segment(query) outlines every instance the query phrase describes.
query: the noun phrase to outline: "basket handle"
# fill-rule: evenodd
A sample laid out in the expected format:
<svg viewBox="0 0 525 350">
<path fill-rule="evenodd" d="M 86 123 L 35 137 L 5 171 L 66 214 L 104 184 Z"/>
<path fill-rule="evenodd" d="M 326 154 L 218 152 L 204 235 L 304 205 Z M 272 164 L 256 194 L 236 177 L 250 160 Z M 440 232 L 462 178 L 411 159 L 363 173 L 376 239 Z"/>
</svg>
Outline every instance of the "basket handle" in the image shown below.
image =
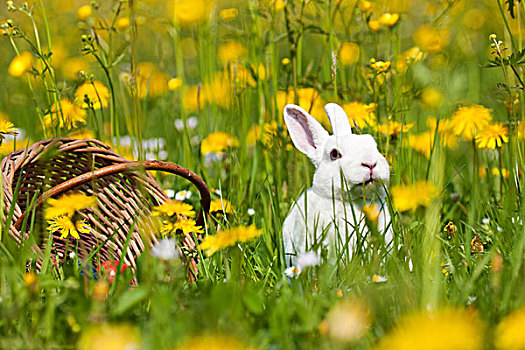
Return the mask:
<svg viewBox="0 0 525 350">
<path fill-rule="evenodd" d="M 90 182 L 94 178 L 102 177 L 122 172 L 145 170 L 163 171 L 180 176 L 191 182 L 199 191 L 201 199 L 201 208 L 196 223 L 204 228 L 204 215 L 209 212 L 211 198 L 208 187 L 202 179 L 196 174 L 190 170 L 173 163 L 158 161 L 130 161 L 100 168 L 90 172 L 85 173 L 65 181 L 59 184 L 45 192 L 37 199 L 35 207 L 40 207 L 46 199 L 57 195 L 67 191 L 76 186 Z M 25 217 L 26 212 L 23 212 L 13 226 L 19 230 Z"/>
</svg>

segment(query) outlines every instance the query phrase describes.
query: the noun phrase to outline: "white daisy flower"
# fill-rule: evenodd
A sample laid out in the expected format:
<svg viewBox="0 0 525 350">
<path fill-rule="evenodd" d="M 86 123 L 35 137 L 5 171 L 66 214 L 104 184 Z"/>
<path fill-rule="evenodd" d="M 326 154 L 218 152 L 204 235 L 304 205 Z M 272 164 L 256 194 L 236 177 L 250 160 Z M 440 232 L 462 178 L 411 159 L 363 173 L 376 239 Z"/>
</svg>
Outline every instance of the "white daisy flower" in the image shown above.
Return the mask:
<svg viewBox="0 0 525 350">
<path fill-rule="evenodd" d="M 188 199 L 190 198 L 192 194 L 191 191 L 184 190 L 177 192 L 175 195 L 175 199 L 181 201 L 185 201 L 183 200 Z"/>
<path fill-rule="evenodd" d="M 387 280 L 388 279 L 384 277 L 379 275 L 380 274 L 374 274 L 372 277 L 372 281 L 376 283 L 386 282 Z"/>
<path fill-rule="evenodd" d="M 284 272 L 286 276 L 292 278 L 292 277 L 296 277 L 300 275 L 302 271 L 300 266 L 292 266 L 288 268 L 284 271 Z"/>
</svg>

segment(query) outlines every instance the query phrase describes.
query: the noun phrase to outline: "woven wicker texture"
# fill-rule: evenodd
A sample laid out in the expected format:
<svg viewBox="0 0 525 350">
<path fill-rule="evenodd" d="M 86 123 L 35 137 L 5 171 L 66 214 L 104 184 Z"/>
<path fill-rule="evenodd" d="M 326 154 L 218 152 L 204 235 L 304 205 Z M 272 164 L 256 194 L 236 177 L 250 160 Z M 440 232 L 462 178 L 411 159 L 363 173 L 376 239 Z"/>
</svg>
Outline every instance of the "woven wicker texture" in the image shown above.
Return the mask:
<svg viewBox="0 0 525 350">
<path fill-rule="evenodd" d="M 28 148 L 14 152 L 3 159 L 1 164 L 4 195 L 4 204 L 3 219 L 6 223 L 9 211 L 14 210 L 9 233 L 19 244 L 28 237 L 27 228 L 32 217 L 30 209 L 35 208 L 34 232 L 40 232 L 34 251 L 41 255 L 47 239 L 46 223 L 42 216 L 43 204 L 48 197 L 57 198 L 70 191 L 82 193 L 97 197 L 97 206 L 80 212 L 80 216 L 89 224 L 93 232 L 88 234 L 80 233 L 80 240 L 69 237 L 60 240 L 60 233 L 55 233 L 53 238 L 52 259 L 62 261 L 66 258 L 65 249 L 67 239 L 70 249 L 78 244 L 79 259 L 87 257 L 94 247 L 106 242 L 96 254 L 95 259 L 100 263 L 105 261 L 124 258 L 123 263 L 135 269 L 136 259 L 145 248 L 145 244 L 152 245 L 157 239 L 151 232 L 158 232 L 155 228 L 157 224 L 150 214 L 152 207 L 164 203 L 168 198 L 147 170 L 166 171 L 186 178 L 196 186 L 201 196 L 201 211 L 197 220 L 198 224 L 203 224 L 205 214 L 209 209 L 210 195 L 205 183 L 195 174 L 187 169 L 171 163 L 154 161 L 138 162 L 129 161 L 120 156 L 99 140 L 80 140 L 63 138 L 45 140 L 37 143 Z M 192 251 L 196 246 L 192 235 L 187 235 L 181 244 L 185 251 Z M 194 276 L 198 273 L 196 255 L 188 261 L 190 275 Z M 123 249 L 129 233 L 131 235 L 127 251 L 123 255 Z M 40 268 L 41 258 L 35 264 Z"/>
</svg>

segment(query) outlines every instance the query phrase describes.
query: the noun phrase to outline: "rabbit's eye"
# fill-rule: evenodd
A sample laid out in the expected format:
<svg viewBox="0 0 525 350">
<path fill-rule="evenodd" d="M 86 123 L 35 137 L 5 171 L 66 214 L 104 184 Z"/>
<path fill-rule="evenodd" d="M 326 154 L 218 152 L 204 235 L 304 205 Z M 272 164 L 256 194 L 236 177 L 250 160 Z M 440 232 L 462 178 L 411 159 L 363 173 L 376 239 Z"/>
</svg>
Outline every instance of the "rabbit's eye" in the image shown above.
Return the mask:
<svg viewBox="0 0 525 350">
<path fill-rule="evenodd" d="M 342 157 L 341 153 L 336 149 L 332 149 L 330 153 L 330 157 L 331 161 L 334 161 Z"/>
</svg>

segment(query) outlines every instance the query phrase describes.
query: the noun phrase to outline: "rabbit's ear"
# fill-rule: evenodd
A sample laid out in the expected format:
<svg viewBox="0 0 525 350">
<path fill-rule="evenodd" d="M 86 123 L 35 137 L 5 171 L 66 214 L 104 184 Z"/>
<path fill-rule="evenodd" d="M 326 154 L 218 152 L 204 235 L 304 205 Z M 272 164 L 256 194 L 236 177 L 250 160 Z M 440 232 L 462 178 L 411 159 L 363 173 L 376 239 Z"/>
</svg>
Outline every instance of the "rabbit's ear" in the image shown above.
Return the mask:
<svg viewBox="0 0 525 350">
<path fill-rule="evenodd" d="M 293 104 L 287 104 L 284 109 L 284 119 L 293 142 L 297 149 L 311 158 L 314 162 L 319 161 L 317 158 L 318 153 L 317 150 L 323 146 L 329 135 L 328 133 L 318 121 L 302 108 Z"/>
<path fill-rule="evenodd" d="M 337 136 L 340 135 L 347 135 L 352 134 L 351 126 L 348 118 L 342 107 L 334 103 L 330 103 L 325 106 L 325 110 L 329 118 L 332 128 L 333 134 Z"/>
</svg>

